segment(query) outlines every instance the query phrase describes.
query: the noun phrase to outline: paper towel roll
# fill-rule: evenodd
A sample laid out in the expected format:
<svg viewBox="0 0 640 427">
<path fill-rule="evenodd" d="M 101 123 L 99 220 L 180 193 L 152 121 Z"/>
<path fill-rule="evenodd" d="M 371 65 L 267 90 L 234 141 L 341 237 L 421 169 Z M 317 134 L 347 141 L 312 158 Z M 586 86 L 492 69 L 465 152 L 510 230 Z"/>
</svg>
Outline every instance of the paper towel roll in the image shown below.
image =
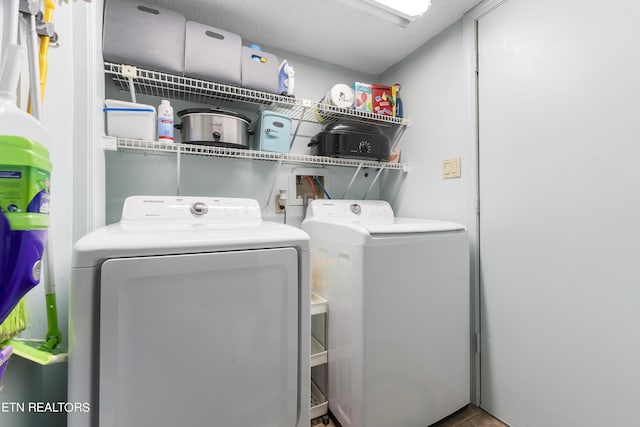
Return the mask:
<svg viewBox="0 0 640 427">
<path fill-rule="evenodd" d="M 349 86 L 345 84 L 336 84 L 329 90 L 321 102 L 333 105 L 342 108 L 349 108 L 353 107 L 354 101 L 354 94 L 353 89 Z"/>
</svg>

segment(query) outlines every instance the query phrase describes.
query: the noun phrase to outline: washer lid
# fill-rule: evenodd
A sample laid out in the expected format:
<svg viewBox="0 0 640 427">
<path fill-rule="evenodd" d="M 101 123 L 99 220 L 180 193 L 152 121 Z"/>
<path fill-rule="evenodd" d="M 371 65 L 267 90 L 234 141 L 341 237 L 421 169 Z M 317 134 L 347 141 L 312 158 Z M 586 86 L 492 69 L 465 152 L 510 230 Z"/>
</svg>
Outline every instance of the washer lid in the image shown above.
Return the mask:
<svg viewBox="0 0 640 427">
<path fill-rule="evenodd" d="M 303 229 L 308 225 L 320 223 L 338 225 L 350 228 L 371 235 L 377 235 L 442 232 L 447 231 L 466 231 L 465 226 L 457 223 L 433 220 L 409 218 L 396 218 L 391 207 L 388 202 L 379 200 L 314 200 L 309 205 L 306 218 L 303 224 Z"/>
<path fill-rule="evenodd" d="M 455 223 L 442 221 L 408 218 L 395 218 L 392 223 L 360 223 L 359 225 L 366 229 L 372 235 L 389 234 L 426 233 L 457 231 L 466 231 L 465 226 Z"/>
</svg>

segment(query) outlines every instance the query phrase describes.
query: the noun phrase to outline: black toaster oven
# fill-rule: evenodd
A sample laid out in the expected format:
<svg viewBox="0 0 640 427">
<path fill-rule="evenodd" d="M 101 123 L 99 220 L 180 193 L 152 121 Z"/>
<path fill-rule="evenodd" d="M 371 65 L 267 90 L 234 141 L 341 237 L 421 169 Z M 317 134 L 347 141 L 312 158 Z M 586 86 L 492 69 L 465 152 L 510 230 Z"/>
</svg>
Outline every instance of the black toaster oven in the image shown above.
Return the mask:
<svg viewBox="0 0 640 427">
<path fill-rule="evenodd" d="M 390 154 L 390 138 L 384 134 L 382 130 L 379 126 L 350 122 L 337 122 L 326 125 L 322 131 L 311 138 L 308 146 L 312 148 L 312 153 L 321 156 L 353 158 L 368 160 L 388 161 Z"/>
</svg>

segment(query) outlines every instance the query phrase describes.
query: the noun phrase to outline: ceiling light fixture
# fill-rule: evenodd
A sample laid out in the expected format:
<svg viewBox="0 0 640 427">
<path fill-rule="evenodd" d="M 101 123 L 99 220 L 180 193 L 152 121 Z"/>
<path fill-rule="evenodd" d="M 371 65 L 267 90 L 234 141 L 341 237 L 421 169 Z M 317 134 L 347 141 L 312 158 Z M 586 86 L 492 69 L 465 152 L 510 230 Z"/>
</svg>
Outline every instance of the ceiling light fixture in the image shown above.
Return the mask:
<svg viewBox="0 0 640 427">
<path fill-rule="evenodd" d="M 405 28 L 422 16 L 431 4 L 431 0 L 337 0 L 356 9 L 360 10 L 394 24 Z"/>
</svg>

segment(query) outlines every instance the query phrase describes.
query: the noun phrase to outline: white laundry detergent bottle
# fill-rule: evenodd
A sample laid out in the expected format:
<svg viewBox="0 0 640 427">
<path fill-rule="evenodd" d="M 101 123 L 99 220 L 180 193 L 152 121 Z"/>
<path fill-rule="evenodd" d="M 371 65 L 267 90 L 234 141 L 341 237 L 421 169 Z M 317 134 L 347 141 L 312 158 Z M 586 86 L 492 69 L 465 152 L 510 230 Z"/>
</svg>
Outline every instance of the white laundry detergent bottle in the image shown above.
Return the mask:
<svg viewBox="0 0 640 427">
<path fill-rule="evenodd" d="M 50 143 L 48 133 L 42 123 L 31 115 L 17 107 L 16 103 L 17 101 L 16 90 L 21 68 L 25 58 L 25 48 L 15 44 L 10 44 L 7 48 L 7 52 L 5 57 L 5 61 L 0 70 L 0 135 L 18 135 L 29 139 L 43 145 L 47 149 Z"/>
<path fill-rule="evenodd" d="M 162 100 L 158 108 L 158 140 L 166 142 L 174 142 L 174 118 L 173 109 L 170 104 L 168 100 Z"/>
</svg>

